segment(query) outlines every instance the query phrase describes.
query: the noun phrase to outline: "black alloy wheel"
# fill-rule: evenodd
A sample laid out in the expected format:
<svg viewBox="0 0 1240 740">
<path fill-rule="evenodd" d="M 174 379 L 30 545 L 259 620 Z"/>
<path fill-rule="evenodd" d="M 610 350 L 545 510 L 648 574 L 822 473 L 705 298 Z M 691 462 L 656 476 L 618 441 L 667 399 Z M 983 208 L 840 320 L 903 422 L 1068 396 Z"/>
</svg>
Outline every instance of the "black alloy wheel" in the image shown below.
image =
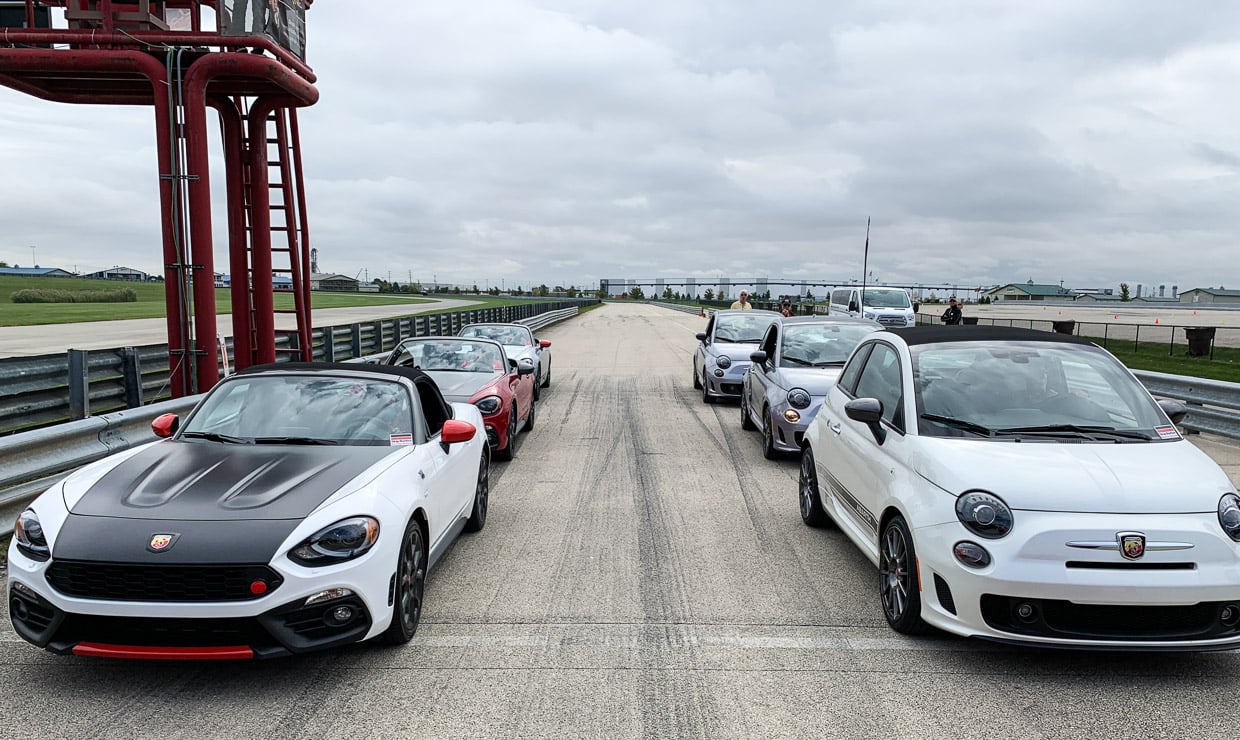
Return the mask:
<svg viewBox="0 0 1240 740">
<path fill-rule="evenodd" d="M 510 410 L 507 428 L 507 438 L 505 446 L 495 451 L 495 458 L 502 461 L 511 461 L 515 456 L 515 444 L 517 433 L 517 415 L 518 411 L 517 407 L 514 403 Z"/>
<path fill-rule="evenodd" d="M 700 390 L 702 387 L 702 383 L 697 373 L 696 366 L 694 366 L 693 371 L 693 388 L 696 390 Z"/>
<path fill-rule="evenodd" d="M 885 618 L 892 629 L 903 634 L 915 635 L 928 633 L 932 628 L 921 618 L 921 603 L 915 553 L 912 537 L 903 518 L 897 515 L 887 522 L 880 537 L 879 592 Z"/>
<path fill-rule="evenodd" d="M 764 407 L 762 413 L 762 425 L 761 429 L 762 437 L 762 450 L 765 458 L 774 460 L 781 456 L 775 447 L 773 427 L 770 418 L 770 412 L 768 407 Z"/>
<path fill-rule="evenodd" d="M 470 516 L 467 520 L 464 529 L 468 532 L 477 532 L 484 528 L 487 517 L 489 501 L 490 460 L 489 447 L 483 445 L 478 474 L 473 505 Z"/>
<path fill-rule="evenodd" d="M 532 400 L 536 402 L 540 400 L 541 394 L 541 366 L 536 364 L 533 376 L 533 389 Z"/>
<path fill-rule="evenodd" d="M 757 428 L 752 420 L 750 406 L 748 400 L 748 388 L 742 383 L 741 412 L 741 428 L 747 431 L 751 431 Z"/>
<path fill-rule="evenodd" d="M 388 628 L 382 635 L 382 642 L 391 645 L 406 644 L 416 633 L 421 616 L 427 565 L 427 556 L 424 533 L 420 522 L 412 518 L 407 525 L 398 554 L 392 620 Z"/>
<path fill-rule="evenodd" d="M 542 388 L 550 387 L 551 383 L 551 363 L 548 359 L 548 365 L 546 378 L 542 381 Z"/>
<path fill-rule="evenodd" d="M 804 525 L 815 528 L 821 528 L 829 526 L 831 521 L 822 504 L 816 471 L 814 454 L 808 443 L 802 450 L 799 480 L 799 506 Z"/>
<path fill-rule="evenodd" d="M 700 386 L 702 394 L 703 403 L 708 404 L 714 403 L 714 398 L 710 395 L 708 382 L 705 375 L 705 366 L 703 369 L 703 380 Z"/>
</svg>

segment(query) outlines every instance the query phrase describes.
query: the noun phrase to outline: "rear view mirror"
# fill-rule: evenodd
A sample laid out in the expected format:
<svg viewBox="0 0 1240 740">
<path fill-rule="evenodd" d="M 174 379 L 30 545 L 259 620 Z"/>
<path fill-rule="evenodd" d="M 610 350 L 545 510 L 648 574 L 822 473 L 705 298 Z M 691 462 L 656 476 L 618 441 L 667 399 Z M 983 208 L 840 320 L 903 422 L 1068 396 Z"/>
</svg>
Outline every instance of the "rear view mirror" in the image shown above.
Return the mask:
<svg viewBox="0 0 1240 740">
<path fill-rule="evenodd" d="M 1180 424 L 1187 413 L 1188 409 L 1185 403 L 1178 400 L 1170 399 L 1162 399 L 1157 401 L 1158 404 L 1173 424 Z"/>
<path fill-rule="evenodd" d="M 886 431 L 881 424 L 883 409 L 882 402 L 874 398 L 858 398 L 845 403 L 845 413 L 852 420 L 864 423 L 869 427 L 879 445 L 885 441 Z"/>
<path fill-rule="evenodd" d="M 767 358 L 767 352 L 759 350 L 751 353 L 749 358 L 752 362 L 760 365 L 766 362 Z"/>
<path fill-rule="evenodd" d="M 445 444 L 453 444 L 468 441 L 473 438 L 476 432 L 476 428 L 472 423 L 457 419 L 451 419 L 444 422 L 441 432 L 441 441 Z"/>
<path fill-rule="evenodd" d="M 695 336 L 698 341 L 705 343 L 707 339 L 707 334 L 703 332 L 698 332 Z"/>
<path fill-rule="evenodd" d="M 545 349 L 551 347 L 552 343 L 548 340 L 537 340 L 540 347 Z"/>
</svg>

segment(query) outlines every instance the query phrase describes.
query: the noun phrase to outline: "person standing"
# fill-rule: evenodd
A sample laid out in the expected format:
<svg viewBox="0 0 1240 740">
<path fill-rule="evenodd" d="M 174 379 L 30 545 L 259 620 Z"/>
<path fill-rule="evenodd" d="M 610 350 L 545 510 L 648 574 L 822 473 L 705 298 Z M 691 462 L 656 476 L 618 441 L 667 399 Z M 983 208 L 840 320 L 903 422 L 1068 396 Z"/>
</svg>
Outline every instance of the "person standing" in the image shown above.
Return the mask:
<svg viewBox="0 0 1240 740">
<path fill-rule="evenodd" d="M 957 325 L 962 323 L 962 310 L 955 296 L 952 296 L 949 300 L 949 305 L 942 315 L 940 321 L 947 325 Z"/>
<path fill-rule="evenodd" d="M 739 299 L 731 304 L 730 308 L 733 309 L 752 310 L 752 306 L 748 300 L 749 293 L 743 289 L 739 295 Z"/>
</svg>

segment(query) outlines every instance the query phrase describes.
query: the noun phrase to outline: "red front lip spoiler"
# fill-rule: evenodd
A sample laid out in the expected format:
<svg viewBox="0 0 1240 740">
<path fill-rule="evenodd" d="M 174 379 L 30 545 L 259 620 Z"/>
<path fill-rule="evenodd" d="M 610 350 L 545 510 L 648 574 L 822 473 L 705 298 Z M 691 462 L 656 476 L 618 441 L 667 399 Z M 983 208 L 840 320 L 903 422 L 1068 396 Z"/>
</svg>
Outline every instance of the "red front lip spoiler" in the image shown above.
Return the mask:
<svg viewBox="0 0 1240 740">
<path fill-rule="evenodd" d="M 71 651 L 73 655 L 91 657 L 154 660 L 237 660 L 254 658 L 254 651 L 248 646 L 199 647 L 172 647 L 115 645 L 81 642 L 74 646 Z"/>
</svg>

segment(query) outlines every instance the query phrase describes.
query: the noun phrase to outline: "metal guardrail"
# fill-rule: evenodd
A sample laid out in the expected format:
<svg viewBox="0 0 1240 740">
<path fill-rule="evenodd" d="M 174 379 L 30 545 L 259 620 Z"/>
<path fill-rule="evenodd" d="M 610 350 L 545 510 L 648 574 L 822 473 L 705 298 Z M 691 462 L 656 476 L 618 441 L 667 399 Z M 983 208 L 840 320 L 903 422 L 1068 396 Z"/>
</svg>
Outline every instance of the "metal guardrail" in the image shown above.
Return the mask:
<svg viewBox="0 0 1240 740">
<path fill-rule="evenodd" d="M 29 430 L 167 399 L 170 395 L 167 344 L 100 350 L 71 350 L 67 353 L 0 359 L 0 435 Z M 562 313 L 569 304 L 574 316 L 579 307 L 600 302 L 596 299 L 568 299 L 517 304 L 492 308 L 416 315 L 337 326 L 317 327 L 312 332 L 314 360 L 343 361 L 389 350 L 405 337 L 455 333 L 468 323 L 532 321 L 543 315 Z M 277 332 L 277 348 L 292 347 L 292 332 Z M 227 354 L 232 357 L 231 338 L 226 342 Z M 280 352 L 278 359 L 288 359 L 288 355 Z"/>
<path fill-rule="evenodd" d="M 501 323 L 516 323 L 525 324 L 535 331 L 560 321 L 577 316 L 580 311 L 579 307 L 575 306 L 571 308 L 548 312 L 524 319 L 520 319 L 514 322 L 498 322 Z M 377 363 L 389 356 L 390 350 L 352 358 L 344 361 L 359 363 Z M 437 336 L 434 334 L 419 334 L 411 336 Z M 488 323 L 486 322 L 467 322 L 471 323 Z M 393 343 L 393 349 L 399 343 Z M 449 336 L 456 335 L 453 331 Z"/>
<path fill-rule="evenodd" d="M 0 438 L 0 460 L 5 461 L 0 473 L 0 543 L 8 535 L 13 519 L 36 496 L 78 468 L 112 454 L 156 440 L 149 424 L 163 413 L 184 414 L 192 408 L 202 396 L 191 396 L 147 405 L 29 431 Z M 542 313 L 505 323 L 523 323 L 535 330 L 578 315 L 579 306 Z M 430 320 L 416 323 L 415 329 L 447 328 L 461 319 L 456 318 L 438 319 L 424 316 Z M 400 332 L 390 327 L 371 327 L 376 337 Z M 478 321 L 462 321 L 457 327 L 463 326 Z M 472 311 L 464 313 L 474 316 L 485 312 Z"/>
<path fill-rule="evenodd" d="M 1189 411 L 1181 425 L 1191 431 L 1211 433 L 1240 440 L 1240 384 L 1214 380 L 1181 376 L 1150 371 L 1132 371 L 1153 396 L 1181 400 L 1188 405 Z"/>
</svg>

